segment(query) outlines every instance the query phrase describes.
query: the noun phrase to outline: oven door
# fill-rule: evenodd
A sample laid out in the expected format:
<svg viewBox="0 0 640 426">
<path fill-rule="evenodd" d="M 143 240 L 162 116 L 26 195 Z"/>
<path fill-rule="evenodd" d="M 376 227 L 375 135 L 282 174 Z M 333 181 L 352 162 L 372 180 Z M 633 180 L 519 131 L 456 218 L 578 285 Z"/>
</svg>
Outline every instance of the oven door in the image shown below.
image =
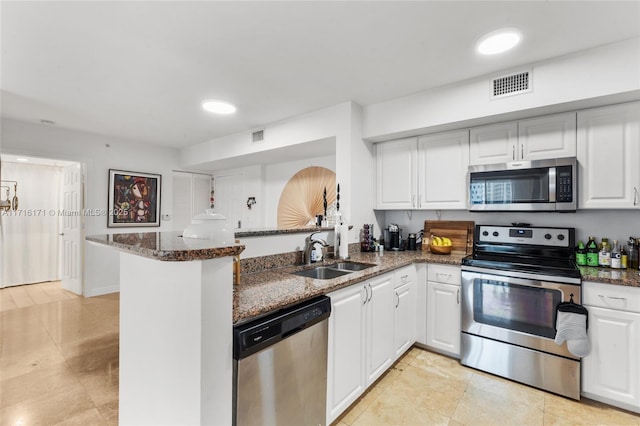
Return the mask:
<svg viewBox="0 0 640 426">
<path fill-rule="evenodd" d="M 572 294 L 575 302 L 581 301 L 580 285 L 567 284 L 497 275 L 489 271 L 485 272 L 466 271 L 462 270 L 462 313 L 461 324 L 463 332 L 575 359 L 579 359 L 569 352 L 565 343 L 558 345 L 554 342 L 555 334 L 556 310 L 559 303 L 569 300 Z"/>
</svg>

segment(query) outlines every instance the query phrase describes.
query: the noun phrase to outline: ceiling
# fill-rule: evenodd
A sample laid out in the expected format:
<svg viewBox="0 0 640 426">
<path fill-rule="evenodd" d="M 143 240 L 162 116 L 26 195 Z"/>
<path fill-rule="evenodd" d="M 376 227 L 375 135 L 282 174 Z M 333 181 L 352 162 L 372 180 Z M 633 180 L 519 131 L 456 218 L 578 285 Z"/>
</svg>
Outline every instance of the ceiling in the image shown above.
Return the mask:
<svg viewBox="0 0 640 426">
<path fill-rule="evenodd" d="M 257 129 L 274 122 L 350 100 L 367 105 L 494 72 L 601 45 L 640 36 L 640 2 L 582 1 L 486 2 L 482 1 L 342 2 L 214 2 L 210 1 L 120 2 L 1 2 L 1 58 L 2 116 L 31 122 L 52 121 L 58 126 L 173 147 L 184 147 L 241 131 Z M 481 57 L 474 53 L 474 42 L 485 33 L 503 26 L 516 26 L 524 33 L 519 49 L 493 57 Z M 200 100 L 219 97 L 236 103 L 239 112 L 232 116 L 212 116 L 201 109 Z"/>
</svg>

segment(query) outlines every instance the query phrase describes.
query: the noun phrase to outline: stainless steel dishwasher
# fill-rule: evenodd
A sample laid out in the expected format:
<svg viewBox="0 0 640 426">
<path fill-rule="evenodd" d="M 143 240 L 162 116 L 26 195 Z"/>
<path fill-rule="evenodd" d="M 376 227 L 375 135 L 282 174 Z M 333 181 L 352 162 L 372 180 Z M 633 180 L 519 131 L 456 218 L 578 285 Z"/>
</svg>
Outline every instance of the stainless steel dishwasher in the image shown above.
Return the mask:
<svg viewBox="0 0 640 426">
<path fill-rule="evenodd" d="M 234 327 L 234 378 L 233 425 L 325 425 L 326 415 L 328 320 L 331 309 L 330 299 L 324 295 L 244 324 Z"/>
</svg>

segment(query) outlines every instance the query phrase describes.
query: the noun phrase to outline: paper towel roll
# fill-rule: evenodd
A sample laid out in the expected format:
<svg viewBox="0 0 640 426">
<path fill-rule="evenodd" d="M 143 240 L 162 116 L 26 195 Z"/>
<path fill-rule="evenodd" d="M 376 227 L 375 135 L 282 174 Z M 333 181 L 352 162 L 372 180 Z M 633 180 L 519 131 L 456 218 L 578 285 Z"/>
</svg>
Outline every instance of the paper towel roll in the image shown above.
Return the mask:
<svg viewBox="0 0 640 426">
<path fill-rule="evenodd" d="M 344 224 L 342 225 L 337 225 L 335 229 L 338 229 L 339 237 L 339 247 L 338 251 L 339 255 L 339 258 L 344 259 L 348 258 L 349 255 L 348 250 L 349 239 L 348 234 L 349 230 L 348 225 Z"/>
</svg>

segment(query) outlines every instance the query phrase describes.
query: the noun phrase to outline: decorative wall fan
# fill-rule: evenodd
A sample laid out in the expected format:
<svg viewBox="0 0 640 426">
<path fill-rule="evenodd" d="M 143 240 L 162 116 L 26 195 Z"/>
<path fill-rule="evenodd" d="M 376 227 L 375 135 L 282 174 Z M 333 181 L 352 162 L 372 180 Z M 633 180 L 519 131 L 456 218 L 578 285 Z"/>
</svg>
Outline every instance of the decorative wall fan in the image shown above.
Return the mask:
<svg viewBox="0 0 640 426">
<path fill-rule="evenodd" d="M 326 197 L 329 204 L 333 203 L 336 198 L 336 173 L 324 167 L 313 166 L 301 170 L 291 177 L 285 186 L 280 197 L 277 213 L 278 228 L 296 228 L 315 225 L 317 215 L 324 215 L 323 194 L 326 189 Z"/>
</svg>

